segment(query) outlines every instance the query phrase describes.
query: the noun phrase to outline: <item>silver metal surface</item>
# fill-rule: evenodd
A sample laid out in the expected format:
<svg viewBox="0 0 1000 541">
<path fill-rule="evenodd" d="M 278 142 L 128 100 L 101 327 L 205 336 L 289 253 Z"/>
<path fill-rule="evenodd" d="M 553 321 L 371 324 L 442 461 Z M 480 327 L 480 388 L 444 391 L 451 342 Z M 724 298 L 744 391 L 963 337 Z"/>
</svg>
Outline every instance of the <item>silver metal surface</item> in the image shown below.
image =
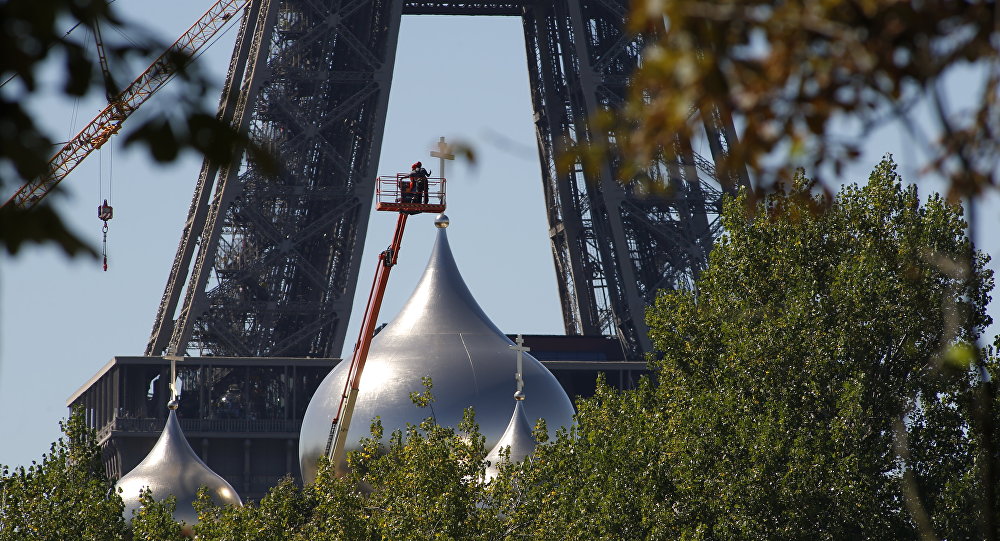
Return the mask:
<svg viewBox="0 0 1000 541">
<path fill-rule="evenodd" d="M 532 434 L 532 426 L 525 415 L 523 405 L 523 393 L 521 398 L 516 398 L 514 411 L 506 429 L 499 441 L 486 456 L 487 466 L 484 479 L 489 482 L 499 474 L 499 465 L 501 461 L 501 456 L 504 449 L 509 449 L 509 459 L 511 463 L 519 462 L 532 453 L 537 444 Z"/>
<path fill-rule="evenodd" d="M 509 348 L 513 343 L 489 319 L 472 296 L 456 265 L 447 239 L 446 218 L 438 218 L 437 241 L 421 280 L 401 312 L 374 338 L 360 384 L 360 391 L 348 437 L 348 452 L 362 439 L 369 436 L 370 420 L 379 415 L 386 435 L 434 414 L 439 424 L 456 427 L 466 407 L 472 406 L 488 449 L 496 446 L 510 420 L 511 387 L 514 382 L 516 356 Z M 299 444 L 299 455 L 303 479 L 307 484 L 315 479 L 317 463 L 323 452 L 344 384 L 349 363 L 341 363 L 322 382 L 313 397 L 304 416 Z M 539 418 L 545 418 L 550 432 L 571 424 L 574 410 L 568 397 L 554 376 L 532 356 L 524 355 L 524 382 L 532 391 L 533 399 L 524 405 L 524 413 L 532 424 Z M 428 375 L 433 379 L 434 410 L 415 407 L 409 393 L 422 391 L 421 379 Z"/>
<path fill-rule="evenodd" d="M 209 468 L 195 453 L 187 441 L 177 420 L 175 411 L 172 407 L 159 439 L 144 460 L 116 483 L 116 489 L 120 489 L 124 505 L 124 515 L 126 522 L 130 524 L 133 513 L 140 508 L 139 498 L 141 490 L 148 487 L 157 502 L 173 495 L 176 499 L 175 519 L 191 526 L 199 522 L 193 506 L 198 490 L 203 486 L 207 487 L 215 502 L 220 505 L 242 505 L 241 499 L 229 483 Z"/>
</svg>

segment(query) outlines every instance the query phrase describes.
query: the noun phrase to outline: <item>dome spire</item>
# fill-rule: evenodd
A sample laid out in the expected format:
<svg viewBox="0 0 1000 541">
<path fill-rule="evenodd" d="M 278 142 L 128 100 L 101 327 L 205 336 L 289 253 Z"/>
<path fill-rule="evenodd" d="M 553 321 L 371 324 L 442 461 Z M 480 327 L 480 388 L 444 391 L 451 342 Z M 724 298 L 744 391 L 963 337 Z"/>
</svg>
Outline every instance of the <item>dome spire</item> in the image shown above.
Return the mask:
<svg viewBox="0 0 1000 541">
<path fill-rule="evenodd" d="M 516 390 L 513 396 L 515 400 L 514 411 L 505 431 L 498 442 L 485 457 L 487 464 L 485 475 L 485 481 L 490 483 L 499 473 L 499 465 L 502 461 L 504 449 L 509 449 L 508 459 L 511 463 L 520 462 L 534 452 L 537 443 L 532 432 L 532 428 L 526 416 L 522 404 L 526 397 L 523 391 L 522 364 L 523 354 L 531 349 L 523 346 L 524 342 L 522 336 L 518 334 L 515 345 L 509 345 L 510 349 L 516 352 L 517 360 L 517 370 L 515 374 Z"/>
<path fill-rule="evenodd" d="M 176 414 L 179 405 L 173 380 L 170 385 L 172 393 L 168 406 L 169 413 L 164 427 L 157 441 L 147 456 L 131 471 L 119 479 L 115 486 L 120 491 L 124 506 L 124 516 L 126 523 L 130 523 L 134 512 L 139 511 L 141 490 L 148 488 L 154 500 L 162 500 L 172 495 L 176 498 L 176 507 L 173 515 L 175 520 L 185 523 L 184 535 L 191 535 L 191 527 L 199 521 L 193 505 L 200 487 L 206 487 L 215 502 L 220 505 L 242 505 L 242 501 L 231 485 L 207 466 L 190 446 L 182 430 Z M 176 374 L 176 360 L 172 359 L 172 374 Z"/>
<path fill-rule="evenodd" d="M 516 351 L 517 359 L 517 367 L 515 375 L 516 389 L 514 396 L 515 400 L 519 401 L 524 400 L 525 396 L 523 390 L 524 385 L 523 374 L 523 353 L 527 352 L 532 349 L 528 347 L 524 347 L 524 343 L 522 335 L 518 334 L 515 341 L 517 345 L 510 345 L 509 349 Z"/>
<path fill-rule="evenodd" d="M 373 339 L 357 396 L 352 425 L 346 437 L 347 450 L 355 449 L 362 438 L 370 436 L 370 420 L 379 415 L 385 434 L 406 429 L 407 423 L 418 424 L 430 413 L 413 405 L 409 393 L 422 391 L 422 378 L 430 377 L 433 383 L 434 406 L 437 422 L 444 426 L 458 426 L 466 408 L 472 406 L 487 448 L 492 448 L 501 438 L 510 418 L 509 401 L 511 396 L 510 377 L 516 370 L 516 359 L 509 348 L 513 343 L 489 318 L 465 283 L 449 244 L 450 220 L 441 214 L 435 222 L 436 241 L 423 275 L 404 307 Z M 318 461 L 323 454 L 330 430 L 330 423 L 338 410 L 349 363 L 339 363 L 317 388 L 304 415 L 299 443 L 299 456 L 303 480 L 308 483 L 315 479 Z M 551 431 L 572 424 L 573 408 L 569 398 L 554 376 L 537 359 L 521 350 L 521 378 L 532 390 L 534 399 L 523 406 L 526 418 L 544 418 Z"/>
<path fill-rule="evenodd" d="M 170 369 L 171 369 L 169 385 L 170 393 L 170 399 L 168 402 L 167 406 L 169 410 L 176 410 L 179 406 L 178 395 L 176 386 L 177 378 L 177 362 L 179 359 L 179 355 L 171 355 L 164 357 L 170 360 Z"/>
</svg>

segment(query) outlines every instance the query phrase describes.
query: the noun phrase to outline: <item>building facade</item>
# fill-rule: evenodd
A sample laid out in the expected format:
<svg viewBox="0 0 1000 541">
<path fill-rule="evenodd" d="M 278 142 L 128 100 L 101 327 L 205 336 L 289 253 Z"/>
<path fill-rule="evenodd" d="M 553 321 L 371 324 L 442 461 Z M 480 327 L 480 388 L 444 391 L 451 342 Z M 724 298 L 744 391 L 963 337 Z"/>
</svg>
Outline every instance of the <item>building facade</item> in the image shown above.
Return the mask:
<svg viewBox="0 0 1000 541">
<path fill-rule="evenodd" d="M 233 486 L 245 500 L 258 500 L 286 474 L 301 483 L 298 455 L 298 442 L 304 411 L 318 385 L 340 359 L 194 357 L 177 362 L 179 405 L 177 416 L 190 444 L 203 461 Z M 168 413 L 170 362 L 161 357 L 116 356 L 66 401 L 70 408 L 81 407 L 88 424 L 97 431 L 108 475 L 114 480 L 133 469 L 149 452 L 163 428 Z M 526 347 L 552 372 L 571 398 L 593 396 L 598 374 L 603 374 L 609 386 L 620 389 L 634 388 L 641 376 L 650 373 L 643 362 L 625 361 L 621 345 L 615 337 L 523 335 Z"/>
</svg>

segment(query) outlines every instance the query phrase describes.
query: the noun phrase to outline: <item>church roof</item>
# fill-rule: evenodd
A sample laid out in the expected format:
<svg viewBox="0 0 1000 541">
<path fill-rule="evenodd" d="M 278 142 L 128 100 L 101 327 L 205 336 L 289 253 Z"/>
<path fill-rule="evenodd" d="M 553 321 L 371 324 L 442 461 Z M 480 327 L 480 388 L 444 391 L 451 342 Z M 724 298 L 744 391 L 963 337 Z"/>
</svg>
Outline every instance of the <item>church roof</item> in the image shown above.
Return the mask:
<svg viewBox="0 0 1000 541">
<path fill-rule="evenodd" d="M 472 406 L 488 449 L 499 441 L 509 421 L 510 388 L 514 380 L 515 358 L 510 349 L 513 344 L 492 322 L 474 298 L 458 269 L 447 236 L 448 219 L 439 216 L 436 242 L 423 276 L 400 313 L 374 338 L 361 381 L 358 399 L 347 440 L 349 450 L 369 434 L 369 420 L 379 415 L 386 434 L 431 416 L 431 410 L 416 408 L 410 399 L 410 393 L 422 391 L 421 377 L 432 377 L 434 397 L 433 414 L 442 426 L 457 426 L 466 407 Z M 300 439 L 300 462 L 304 481 L 314 480 L 318 458 L 324 453 L 332 420 L 336 415 L 349 363 L 344 361 L 331 372 L 317 390 L 305 414 Z M 545 418 L 551 431 L 572 423 L 573 408 L 569 398 L 553 375 L 538 361 L 529 355 L 524 355 L 524 379 L 536 398 L 524 406 L 524 413 L 529 419 Z"/>
<path fill-rule="evenodd" d="M 490 481 L 499 474 L 499 467 L 504 449 L 509 449 L 509 462 L 515 463 L 523 460 L 533 452 L 537 444 L 532 434 L 532 426 L 525 415 L 522 400 L 518 398 L 515 402 L 515 407 L 511 418 L 505 431 L 496 445 L 486 456 L 487 465 L 485 477 L 486 481 Z"/>
<path fill-rule="evenodd" d="M 126 521 L 130 522 L 134 511 L 138 511 L 140 492 L 145 488 L 149 488 L 154 499 L 158 501 L 173 495 L 176 499 L 174 518 L 191 526 L 198 522 L 193 506 L 198 490 L 203 486 L 207 487 L 216 504 L 242 505 L 241 499 L 229 483 L 213 471 L 197 456 L 184 435 L 176 416 L 176 402 L 172 401 L 167 420 L 159 438 L 144 460 L 116 483 L 116 489 L 121 489 L 121 496 L 125 505 L 124 514 Z"/>
</svg>

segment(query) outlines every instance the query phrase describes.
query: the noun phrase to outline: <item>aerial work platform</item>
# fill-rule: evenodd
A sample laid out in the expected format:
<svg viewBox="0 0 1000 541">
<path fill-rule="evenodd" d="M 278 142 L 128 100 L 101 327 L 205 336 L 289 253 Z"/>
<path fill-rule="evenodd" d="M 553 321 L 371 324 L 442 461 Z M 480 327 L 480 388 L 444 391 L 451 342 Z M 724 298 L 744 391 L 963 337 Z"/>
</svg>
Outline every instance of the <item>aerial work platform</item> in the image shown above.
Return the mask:
<svg viewBox="0 0 1000 541">
<path fill-rule="evenodd" d="M 386 211 L 414 213 L 442 213 L 446 207 L 445 181 L 444 177 L 428 177 L 426 190 L 420 190 L 413 185 L 408 173 L 398 173 L 394 175 L 378 176 L 376 183 L 376 210 L 381 211 Z"/>
<path fill-rule="evenodd" d="M 346 474 L 346 440 L 360 387 L 360 382 L 375 331 L 375 327 L 392 267 L 397 263 L 408 216 L 426 212 L 443 213 L 445 206 L 445 177 L 430 177 L 419 161 L 413 165 L 411 173 L 398 173 L 394 175 L 378 176 L 376 184 L 376 210 L 398 212 L 397 222 L 391 245 L 380 253 L 373 283 L 362 321 L 360 332 L 349 365 L 336 415 L 332 420 L 324 453 L 333 465 L 338 476 Z M 435 222 L 436 227 L 447 227 L 447 217 L 440 213 Z"/>
</svg>

